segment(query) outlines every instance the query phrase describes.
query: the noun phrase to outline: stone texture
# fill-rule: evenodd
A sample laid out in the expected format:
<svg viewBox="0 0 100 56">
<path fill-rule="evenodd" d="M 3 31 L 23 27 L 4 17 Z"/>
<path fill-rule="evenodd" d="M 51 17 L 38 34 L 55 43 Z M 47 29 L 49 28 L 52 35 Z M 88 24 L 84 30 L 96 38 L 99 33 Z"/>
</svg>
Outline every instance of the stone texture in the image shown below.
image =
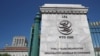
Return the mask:
<svg viewBox="0 0 100 56">
<path fill-rule="evenodd" d="M 40 56 L 94 56 L 94 52 L 91 38 L 88 24 L 87 19 L 87 18 L 86 14 L 72 14 L 74 13 L 70 14 L 49 14 L 43 13 L 42 15 L 41 28 L 40 43 Z M 59 24 L 62 20 L 66 20 L 70 21 L 72 25 L 71 27 L 73 31 L 72 33 L 68 35 L 64 35 L 59 32 L 58 29 Z M 78 8 L 84 8 L 83 7 L 83 6 L 81 7 L 80 5 L 78 6 L 77 4 Z M 61 35 L 61 37 L 63 36 L 66 38 L 59 38 Z M 69 36 L 73 36 L 72 40 L 71 38 L 67 38 L 69 37 L 71 37 Z M 71 6 L 74 7 L 74 6 L 75 5 Z M 66 18 L 63 17 L 66 16 Z M 48 6 L 51 7 L 53 6 Z"/>
</svg>

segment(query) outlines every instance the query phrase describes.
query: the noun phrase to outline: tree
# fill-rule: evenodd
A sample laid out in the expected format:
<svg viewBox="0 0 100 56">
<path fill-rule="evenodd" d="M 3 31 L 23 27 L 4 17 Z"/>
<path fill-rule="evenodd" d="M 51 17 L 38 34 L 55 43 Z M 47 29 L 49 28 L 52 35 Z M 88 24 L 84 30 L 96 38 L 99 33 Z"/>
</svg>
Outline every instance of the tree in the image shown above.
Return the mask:
<svg viewBox="0 0 100 56">
<path fill-rule="evenodd" d="M 1 53 L 0 56 L 2 56 Z"/>
<path fill-rule="evenodd" d="M 12 56 L 6 53 L 4 54 L 0 54 L 2 56 Z"/>
</svg>

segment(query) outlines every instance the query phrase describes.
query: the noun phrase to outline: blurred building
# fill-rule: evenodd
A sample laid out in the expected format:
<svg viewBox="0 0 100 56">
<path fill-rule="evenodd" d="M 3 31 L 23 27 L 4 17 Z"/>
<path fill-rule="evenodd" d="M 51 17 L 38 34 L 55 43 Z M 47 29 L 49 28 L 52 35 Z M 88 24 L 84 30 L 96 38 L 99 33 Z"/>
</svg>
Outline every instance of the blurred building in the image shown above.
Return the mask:
<svg viewBox="0 0 100 56">
<path fill-rule="evenodd" d="M 13 39 L 12 46 L 15 47 L 27 47 L 27 43 L 28 43 L 25 37 L 23 36 L 15 36 Z"/>
<path fill-rule="evenodd" d="M 25 37 L 23 36 L 16 36 L 13 38 L 12 45 L 13 46 L 5 46 L 5 48 L 0 50 L 0 54 L 5 54 L 6 53 L 11 55 L 12 56 L 28 56 L 28 45 L 27 47 L 28 43 Z"/>
</svg>

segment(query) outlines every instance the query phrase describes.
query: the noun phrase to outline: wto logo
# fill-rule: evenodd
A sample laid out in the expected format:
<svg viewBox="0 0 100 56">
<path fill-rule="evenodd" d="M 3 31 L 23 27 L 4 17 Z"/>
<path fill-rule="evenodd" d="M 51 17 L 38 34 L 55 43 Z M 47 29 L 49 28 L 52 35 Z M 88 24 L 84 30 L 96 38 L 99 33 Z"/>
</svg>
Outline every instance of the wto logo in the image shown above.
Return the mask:
<svg viewBox="0 0 100 56">
<path fill-rule="evenodd" d="M 70 22 L 67 20 L 62 20 L 59 24 L 58 29 L 60 33 L 64 35 L 68 35 L 72 33 L 73 32 L 71 26 L 72 26 L 71 22 Z"/>
</svg>

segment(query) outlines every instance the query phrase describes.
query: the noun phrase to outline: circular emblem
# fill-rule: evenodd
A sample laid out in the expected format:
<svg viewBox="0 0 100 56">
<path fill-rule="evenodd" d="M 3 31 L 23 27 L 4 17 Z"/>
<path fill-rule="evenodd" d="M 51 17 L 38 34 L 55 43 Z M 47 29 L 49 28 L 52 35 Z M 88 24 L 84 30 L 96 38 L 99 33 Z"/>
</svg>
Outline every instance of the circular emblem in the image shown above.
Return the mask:
<svg viewBox="0 0 100 56">
<path fill-rule="evenodd" d="M 58 28 L 58 29 L 61 34 L 68 35 L 72 33 L 72 29 L 71 26 L 72 26 L 71 22 L 70 22 L 67 20 L 63 20 L 59 23 Z"/>
</svg>

